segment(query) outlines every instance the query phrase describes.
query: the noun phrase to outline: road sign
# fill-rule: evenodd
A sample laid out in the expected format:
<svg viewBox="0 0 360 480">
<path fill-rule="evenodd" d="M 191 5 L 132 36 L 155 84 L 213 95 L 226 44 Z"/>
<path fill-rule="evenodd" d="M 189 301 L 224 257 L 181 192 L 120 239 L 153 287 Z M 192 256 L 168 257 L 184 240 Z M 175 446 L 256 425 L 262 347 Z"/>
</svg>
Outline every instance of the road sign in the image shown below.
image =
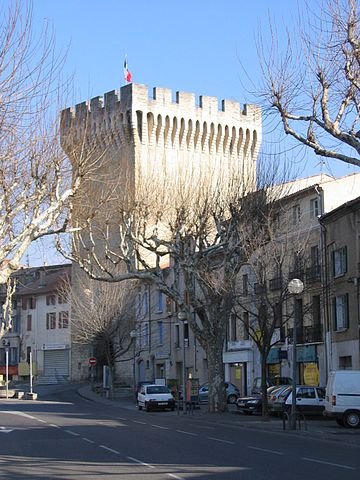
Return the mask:
<svg viewBox="0 0 360 480">
<path fill-rule="evenodd" d="M 90 357 L 89 360 L 89 365 L 95 366 L 97 363 L 97 359 L 94 357 Z"/>
</svg>

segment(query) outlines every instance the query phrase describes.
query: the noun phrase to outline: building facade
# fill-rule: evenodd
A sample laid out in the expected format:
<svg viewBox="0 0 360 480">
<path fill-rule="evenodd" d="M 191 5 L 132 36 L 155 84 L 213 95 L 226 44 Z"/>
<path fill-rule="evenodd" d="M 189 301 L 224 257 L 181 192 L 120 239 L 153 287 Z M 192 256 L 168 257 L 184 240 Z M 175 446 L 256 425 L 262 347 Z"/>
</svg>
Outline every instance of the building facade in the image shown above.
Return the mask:
<svg viewBox="0 0 360 480">
<path fill-rule="evenodd" d="M 329 370 L 360 369 L 360 300 L 359 296 L 360 288 L 360 196 L 347 202 L 321 217 L 323 256 L 325 262 L 324 297 L 325 295 L 324 324 L 326 329 L 327 361 Z"/>
<path fill-rule="evenodd" d="M 29 377 L 30 367 L 30 351 L 32 355 L 33 373 L 38 382 L 49 383 L 57 383 L 67 381 L 71 378 L 70 364 L 71 354 L 71 338 L 70 309 L 65 296 L 59 289 L 71 275 L 71 264 L 39 267 L 25 268 L 20 270 L 13 276 L 16 282 L 16 289 L 13 299 L 13 328 L 4 335 L 0 349 L 0 373 L 5 374 L 5 351 L 7 347 L 9 354 L 9 378 L 24 380 Z"/>
<path fill-rule="evenodd" d="M 280 249 L 272 253 L 270 244 L 267 257 L 260 267 L 265 273 L 262 285 L 250 263 L 242 267 L 239 280 L 239 292 L 243 306 L 252 302 L 252 307 L 243 308 L 241 321 L 235 317 L 230 319 L 224 357 L 226 377 L 238 385 L 242 392 L 250 392 L 254 377 L 261 376 L 259 353 L 244 328 L 245 311 L 256 311 L 256 303 L 262 293 L 266 295 L 268 303 L 274 307 L 278 301 L 279 319 L 272 338 L 273 346 L 267 358 L 267 376 L 273 376 L 291 377 L 293 370 L 293 351 L 294 317 L 297 324 L 297 379 L 299 383 L 314 382 L 325 386 L 329 370 L 344 367 L 350 359 L 346 359 L 345 351 L 352 357 L 351 368 L 358 368 L 358 352 L 350 354 L 359 347 L 356 326 L 335 336 L 330 326 L 336 311 L 330 302 L 340 302 L 345 312 L 348 298 L 352 299 L 350 305 L 354 316 L 356 304 L 356 272 L 358 235 L 355 218 L 345 218 L 340 228 L 329 225 L 337 212 L 349 211 L 340 205 L 346 200 L 355 198 L 360 189 L 360 174 L 355 174 L 336 179 L 325 175 L 298 180 L 284 187 L 285 196 L 279 200 L 279 214 L 276 220 L 281 223 L 276 244 L 280 245 L 283 257 L 281 264 L 274 254 L 279 255 Z M 331 271 L 334 260 L 330 258 L 335 245 L 340 245 L 342 259 L 336 262 L 342 262 L 345 270 L 345 242 L 352 245 L 352 266 L 350 275 L 343 273 L 334 278 Z M 304 292 L 294 299 L 286 293 L 288 282 L 294 278 L 299 278 L 304 284 Z M 325 238 L 325 231 L 318 219 L 323 217 L 333 237 L 337 231 L 337 240 Z M 343 349 L 341 362 L 334 360 L 334 350 Z M 348 341 L 340 344 L 341 335 Z M 246 320 L 252 322 L 251 313 Z M 345 285 L 346 293 L 340 291 Z M 338 345 L 333 344 L 336 338 Z"/>
</svg>

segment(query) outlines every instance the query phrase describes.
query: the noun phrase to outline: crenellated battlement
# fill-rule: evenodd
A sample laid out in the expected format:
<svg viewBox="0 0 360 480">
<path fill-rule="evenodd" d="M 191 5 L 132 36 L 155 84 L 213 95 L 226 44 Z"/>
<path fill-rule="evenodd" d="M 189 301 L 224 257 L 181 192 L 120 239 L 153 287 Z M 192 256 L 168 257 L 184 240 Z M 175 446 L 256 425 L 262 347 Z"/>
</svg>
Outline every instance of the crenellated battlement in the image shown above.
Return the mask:
<svg viewBox="0 0 360 480">
<path fill-rule="evenodd" d="M 150 98 L 147 85 L 129 84 L 116 91 L 112 91 L 67 109 L 62 112 L 61 121 L 61 135 L 63 148 L 69 152 L 74 145 L 80 142 L 93 148 L 93 145 L 124 147 L 131 144 L 140 147 L 147 147 L 185 149 L 209 153 L 214 152 L 223 156 L 239 155 L 245 157 L 250 150 L 253 160 L 261 141 L 261 108 L 254 105 L 241 105 L 236 101 L 224 99 L 220 102 L 216 97 L 200 96 L 197 101 L 195 94 L 178 91 L 174 96 L 171 89 L 155 87 Z"/>
<path fill-rule="evenodd" d="M 186 111 L 188 117 L 195 116 L 195 117 L 212 116 L 219 114 L 219 117 L 231 117 L 234 121 L 246 120 L 252 122 L 257 122 L 261 116 L 261 110 L 258 106 L 246 104 L 242 106 L 237 102 L 232 100 L 221 100 L 220 105 L 217 97 L 203 96 L 199 96 L 197 104 L 195 94 L 186 92 L 177 91 L 173 100 L 173 93 L 171 89 L 157 87 L 153 88 L 152 94 L 150 97 L 147 85 L 135 84 L 130 84 L 123 87 L 118 91 L 114 90 L 106 93 L 102 96 L 95 97 L 88 101 L 80 103 L 63 111 L 62 118 L 64 125 L 75 122 L 82 122 L 85 116 L 91 115 L 94 121 L 99 116 L 111 116 L 119 113 L 128 111 L 133 105 L 137 108 L 146 107 L 150 110 L 156 111 L 165 109 L 174 114 Z"/>
</svg>

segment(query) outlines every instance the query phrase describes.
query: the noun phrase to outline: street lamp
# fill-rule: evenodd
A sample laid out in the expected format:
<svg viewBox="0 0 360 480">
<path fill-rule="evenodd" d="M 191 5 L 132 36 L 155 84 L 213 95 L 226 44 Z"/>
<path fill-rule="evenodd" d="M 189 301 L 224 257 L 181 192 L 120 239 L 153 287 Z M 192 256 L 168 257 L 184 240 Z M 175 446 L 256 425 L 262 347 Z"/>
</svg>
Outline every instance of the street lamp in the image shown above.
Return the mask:
<svg viewBox="0 0 360 480">
<path fill-rule="evenodd" d="M 135 330 L 131 330 L 130 333 L 131 342 L 133 343 L 133 363 L 132 367 L 133 373 L 132 371 L 133 377 L 133 384 L 135 395 L 136 395 L 136 370 L 135 366 L 136 366 L 135 362 L 136 352 L 136 345 L 137 331 Z M 135 397 L 135 401 L 137 400 Z"/>
<path fill-rule="evenodd" d="M 187 312 L 180 310 L 177 315 L 178 319 L 183 322 L 183 373 L 183 380 L 182 378 L 183 384 L 183 414 L 187 413 L 185 407 L 186 403 L 186 370 L 185 365 L 186 361 L 185 348 L 185 321 L 186 321 L 188 317 Z"/>
<path fill-rule="evenodd" d="M 290 419 L 290 430 L 296 430 L 296 388 L 297 380 L 296 382 L 297 372 L 297 357 L 296 353 L 297 347 L 297 318 L 295 313 L 294 317 L 293 334 L 293 348 L 292 371 L 292 399 Z M 299 279 L 296 278 L 291 280 L 288 284 L 288 290 L 290 294 L 295 295 L 301 294 L 304 290 L 304 286 L 303 282 Z"/>
<path fill-rule="evenodd" d="M 5 348 L 5 355 L 6 361 L 5 359 L 6 367 L 6 399 L 8 399 L 8 392 L 9 374 L 9 351 L 10 341 L 5 339 L 2 342 Z"/>
</svg>

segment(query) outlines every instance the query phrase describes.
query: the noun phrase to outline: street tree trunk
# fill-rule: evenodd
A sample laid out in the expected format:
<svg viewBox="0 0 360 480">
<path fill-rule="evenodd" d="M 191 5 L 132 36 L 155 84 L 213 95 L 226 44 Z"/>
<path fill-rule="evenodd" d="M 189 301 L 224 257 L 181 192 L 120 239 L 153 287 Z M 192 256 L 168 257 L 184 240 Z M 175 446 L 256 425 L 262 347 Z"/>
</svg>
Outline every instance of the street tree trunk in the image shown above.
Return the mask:
<svg viewBox="0 0 360 480">
<path fill-rule="evenodd" d="M 223 352 L 224 340 L 223 336 L 219 335 L 208 340 L 205 350 L 208 362 L 209 393 L 209 412 L 223 412 L 227 410 L 226 394 L 224 384 L 224 375 Z"/>
</svg>

